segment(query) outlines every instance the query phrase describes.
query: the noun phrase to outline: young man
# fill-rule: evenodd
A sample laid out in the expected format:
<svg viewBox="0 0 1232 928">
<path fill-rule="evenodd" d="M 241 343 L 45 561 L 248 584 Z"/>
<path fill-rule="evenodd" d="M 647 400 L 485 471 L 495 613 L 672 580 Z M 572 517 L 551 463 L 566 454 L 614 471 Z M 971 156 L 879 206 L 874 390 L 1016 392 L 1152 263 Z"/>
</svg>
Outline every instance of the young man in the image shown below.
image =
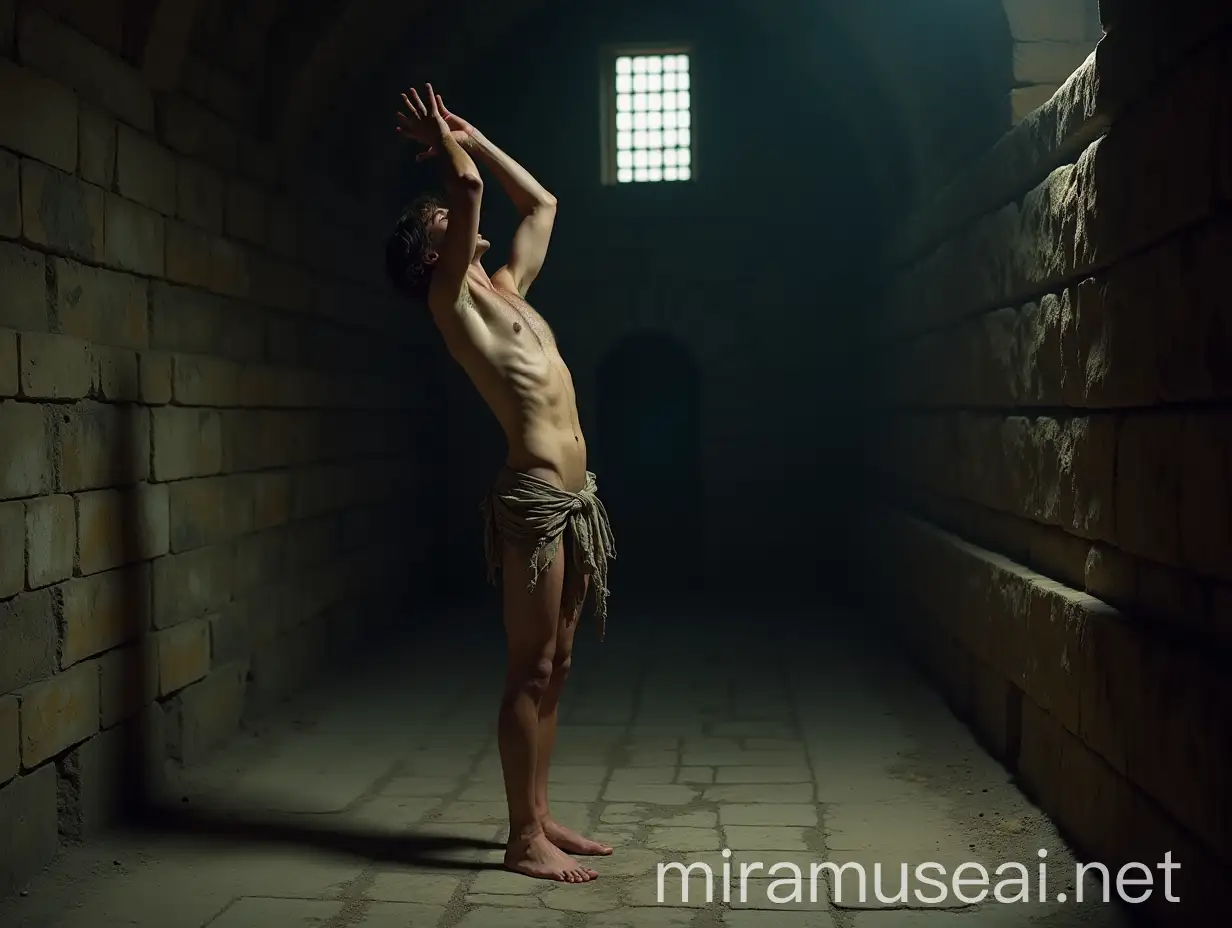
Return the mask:
<svg viewBox="0 0 1232 928">
<path fill-rule="evenodd" d="M 463 369 L 498 420 L 508 440 L 508 458 L 485 503 L 487 556 L 491 580 L 502 573 L 508 668 L 497 728 L 511 824 L 504 865 L 521 874 L 566 882 L 587 882 L 598 874 L 569 855 L 609 855 L 612 849 L 583 837 L 552 819 L 548 802 L 549 765 L 555 741 L 560 692 L 569 668 L 579 615 L 591 584 L 602 637 L 607 597 L 606 572 L 615 548 L 606 513 L 597 497 L 594 474 L 589 472 L 572 379 L 546 323 L 524 300 L 543 264 L 556 215 L 556 199 L 522 168 L 465 121 L 450 113 L 429 83 L 426 105 L 414 89 L 402 97 L 406 110 L 398 114 L 398 131 L 426 147 L 417 158 L 436 158 L 442 167 L 445 202 L 421 197 L 402 215 L 387 247 L 387 269 L 397 287 L 425 301 L 448 351 Z M 490 243 L 478 233 L 483 182 L 472 155 L 492 170 L 522 215 L 506 265 L 489 276 L 480 262 Z"/>
</svg>

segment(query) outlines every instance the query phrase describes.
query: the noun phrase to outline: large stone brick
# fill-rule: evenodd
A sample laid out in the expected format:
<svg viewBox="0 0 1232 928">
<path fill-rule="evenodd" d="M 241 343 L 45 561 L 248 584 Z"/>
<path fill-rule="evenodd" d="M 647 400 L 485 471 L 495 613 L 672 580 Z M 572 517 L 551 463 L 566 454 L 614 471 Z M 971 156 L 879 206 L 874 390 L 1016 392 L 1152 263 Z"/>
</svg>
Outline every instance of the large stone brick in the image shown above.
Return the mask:
<svg viewBox="0 0 1232 928">
<path fill-rule="evenodd" d="M 17 238 L 21 231 L 20 177 L 18 157 L 6 151 L 0 149 L 0 238 Z"/>
<path fill-rule="evenodd" d="M 223 217 L 226 200 L 226 185 L 222 177 L 215 169 L 188 158 L 181 157 L 178 162 L 177 179 L 177 217 L 202 230 L 216 234 L 221 233 L 223 228 Z"/>
<path fill-rule="evenodd" d="M 233 546 L 221 544 L 162 557 L 153 561 L 153 599 L 154 623 L 157 628 L 167 628 L 185 621 L 201 617 L 218 610 L 229 601 L 235 565 Z"/>
<path fill-rule="evenodd" d="M 56 315 L 60 332 L 97 343 L 141 349 L 149 345 L 148 316 L 148 285 L 146 281 L 130 275 L 82 265 L 69 260 L 54 258 L 52 262 L 55 277 Z"/>
<path fill-rule="evenodd" d="M 43 399 L 62 400 L 84 398 L 91 393 L 96 381 L 96 365 L 90 344 L 84 340 L 66 336 L 41 333 L 26 333 L 19 336 L 20 348 L 21 393 L 25 398 L 37 400 Z"/>
<path fill-rule="evenodd" d="M 15 500 L 14 502 L 0 502 L 0 599 L 8 598 L 24 589 L 25 579 L 25 504 Z"/>
<path fill-rule="evenodd" d="M 172 153 L 158 144 L 155 139 L 121 124 L 118 134 L 117 151 L 116 192 L 123 197 L 141 204 L 167 216 L 175 216 L 177 195 L 176 160 Z"/>
<path fill-rule="evenodd" d="M 55 671 L 58 631 L 52 592 L 47 590 L 21 594 L 0 604 L 0 627 L 5 628 L 5 647 L 0 653 L 0 692 L 7 693 L 48 676 Z"/>
<path fill-rule="evenodd" d="M 192 477 L 202 477 L 219 473 L 223 466 L 223 438 L 220 414 L 214 410 L 177 407 L 167 407 L 152 410 L 153 428 L 153 477 L 159 481 L 169 481 Z"/>
<path fill-rule="evenodd" d="M 186 764 L 196 763 L 234 736 L 243 718 L 247 685 L 247 667 L 244 662 L 215 668 L 206 678 L 182 691 L 169 703 L 167 720 L 168 754 Z"/>
<path fill-rule="evenodd" d="M 66 579 L 72 575 L 75 555 L 75 511 L 72 497 L 65 495 L 43 496 L 29 501 L 26 506 L 27 587 L 37 589 Z"/>
<path fill-rule="evenodd" d="M 84 98 L 92 101 L 131 125 L 148 132 L 154 129 L 154 106 L 151 91 L 137 69 L 37 8 L 27 7 L 20 18 L 17 41 L 19 54 L 23 63 L 73 88 Z"/>
<path fill-rule="evenodd" d="M 59 488 L 68 492 L 133 484 L 149 478 L 150 438 L 149 411 L 139 407 L 123 407 L 87 401 L 57 411 L 55 422 L 61 463 Z"/>
<path fill-rule="evenodd" d="M 1140 406 L 1155 403 L 1159 391 L 1155 352 L 1154 302 L 1151 297 L 1155 279 L 1136 260 L 1116 266 L 1104 278 L 1088 278 L 1072 290 L 1072 311 L 1063 330 L 1062 345 L 1064 399 L 1067 405 L 1091 407 Z"/>
<path fill-rule="evenodd" d="M 225 229 L 227 235 L 256 245 L 265 245 L 268 238 L 268 224 L 266 198 L 261 189 L 253 183 L 233 179 L 228 185 L 226 198 Z"/>
<path fill-rule="evenodd" d="M 210 250 L 211 272 L 211 289 L 218 293 L 240 299 L 249 297 L 249 253 L 242 244 L 222 237 L 214 237 Z"/>
<path fill-rule="evenodd" d="M 79 570 L 84 576 L 139 560 L 146 560 L 166 554 L 169 549 L 169 498 L 172 493 L 166 484 L 146 484 L 127 490 L 106 489 L 81 494 L 77 497 Z"/>
<path fill-rule="evenodd" d="M 30 70 L 20 67 L 0 57 L 0 144 L 73 174 L 77 166 L 77 135 L 78 103 L 76 95 L 70 90 Z"/>
<path fill-rule="evenodd" d="M 180 95 L 165 95 L 158 100 L 158 134 L 163 143 L 173 150 L 224 171 L 232 171 L 236 163 L 238 139 L 236 130 L 224 121 L 196 103 Z"/>
<path fill-rule="evenodd" d="M 1139 269 L 1140 300 L 1152 304 L 1160 397 L 1169 402 L 1187 402 L 1232 396 L 1232 312 L 1227 308 L 1225 258 L 1232 246 L 1232 223 L 1225 220 L 1207 224 L 1162 245 L 1129 263 Z"/>
<path fill-rule="evenodd" d="M 156 633 L 152 639 L 157 656 L 159 671 L 159 695 L 165 697 L 179 691 L 205 677 L 210 672 L 210 624 L 207 617 L 188 621 Z"/>
<path fill-rule="evenodd" d="M 133 644 L 112 649 L 98 659 L 101 678 L 101 710 L 102 726 L 106 729 L 132 717 L 153 704 L 158 696 L 158 665 L 151 634 Z"/>
<path fill-rule="evenodd" d="M 140 564 L 72 580 L 63 586 L 64 612 L 64 638 L 61 661 L 65 668 L 134 639 L 147 627 L 150 605 L 150 573 L 147 565 Z"/>
<path fill-rule="evenodd" d="M 1182 422 L 1179 473 L 1179 534 L 1181 558 L 1186 565 L 1202 573 L 1232 580 L 1232 512 L 1232 413 L 1211 411 L 1187 414 Z"/>
<path fill-rule="evenodd" d="M 1116 536 L 1119 546 L 1131 553 L 1173 564 L 1178 563 L 1180 557 L 1179 514 L 1182 465 L 1183 417 L 1175 414 L 1129 414 L 1121 424 L 1117 452 L 1116 489 Z"/>
<path fill-rule="evenodd" d="M 43 255 L 14 244 L 0 242 L 0 276 L 4 281 L 4 287 L 0 294 L 0 325 L 21 331 L 49 331 L 49 323 L 46 261 Z"/>
<path fill-rule="evenodd" d="M 139 397 L 142 403 L 149 405 L 165 405 L 172 400 L 172 358 L 169 354 L 158 352 L 141 352 L 138 361 Z"/>
<path fill-rule="evenodd" d="M 1003 0 L 1012 35 L 1019 42 L 1044 41 L 1049 40 L 1080 42 L 1089 39 L 1089 25 L 1085 1 L 1079 0 Z"/>
<path fill-rule="evenodd" d="M 78 128 L 78 172 L 83 180 L 110 191 L 116 179 L 117 123 L 110 115 L 89 104 L 81 104 Z"/>
<path fill-rule="evenodd" d="M 209 234 L 186 223 L 168 219 L 164 225 L 166 255 L 165 272 L 168 279 L 174 282 L 202 288 L 208 288 L 211 279 L 210 250 L 211 242 Z"/>
<path fill-rule="evenodd" d="M 96 261 L 103 255 L 105 214 L 104 209 L 105 196 L 103 190 L 35 161 L 24 159 L 21 163 L 23 235 L 32 242 L 85 260 Z"/>
<path fill-rule="evenodd" d="M 20 701 L 22 768 L 32 769 L 70 747 L 85 740 L 98 731 L 100 715 L 99 707 L 100 691 L 99 671 L 96 663 L 86 663 L 74 667 L 43 681 L 32 684 L 18 693 Z"/>
<path fill-rule="evenodd" d="M 165 249 L 164 218 L 159 213 L 110 192 L 106 197 L 106 262 L 116 267 L 149 276 L 163 276 L 165 267 Z"/>
<path fill-rule="evenodd" d="M 186 354 L 207 355 L 215 354 L 239 360 L 260 360 L 265 352 L 266 329 L 262 315 L 225 298 L 188 288 L 159 283 L 154 285 L 151 309 L 151 346 L 164 350 Z"/>
<path fill-rule="evenodd" d="M 136 402 L 139 398 L 139 377 L 137 352 L 127 349 L 98 345 L 92 345 L 92 353 L 96 368 L 94 394 L 97 398 L 112 402 Z"/>
<path fill-rule="evenodd" d="M 253 502 L 253 531 L 259 531 L 280 526 L 291 520 L 292 502 L 291 482 L 288 474 L 284 472 L 268 472 L 254 475 L 248 478 Z"/>
<path fill-rule="evenodd" d="M 178 481 L 170 487 L 170 524 L 171 550 L 176 553 L 229 540 L 252 530 L 254 522 L 254 505 L 251 480 L 245 475 L 233 475 Z"/>
<path fill-rule="evenodd" d="M 236 405 L 240 386 L 240 368 L 237 364 L 222 359 L 197 355 L 180 354 L 175 356 L 173 367 L 173 395 L 176 402 L 185 406 L 203 406 L 224 407 Z"/>
<path fill-rule="evenodd" d="M 50 862 L 57 851 L 59 843 L 56 770 L 53 765 L 46 765 L 25 776 L 19 777 L 0 789 L 0 833 L 6 836 L 0 844 L 0 896 L 8 896 L 21 888 L 27 880 Z"/>
<path fill-rule="evenodd" d="M 13 397 L 18 394 L 20 381 L 19 372 L 18 337 L 16 332 L 0 329 L 0 399 Z"/>
<path fill-rule="evenodd" d="M 49 453 L 45 413 L 42 407 L 34 404 L 10 401 L 0 401 L 0 433 L 6 437 L 0 444 L 0 499 L 30 496 L 46 492 L 51 487 L 53 476 L 52 462 Z"/>
<path fill-rule="evenodd" d="M 5 784 L 20 771 L 19 724 L 19 702 L 15 695 L 0 696 L 0 785 Z"/>
</svg>

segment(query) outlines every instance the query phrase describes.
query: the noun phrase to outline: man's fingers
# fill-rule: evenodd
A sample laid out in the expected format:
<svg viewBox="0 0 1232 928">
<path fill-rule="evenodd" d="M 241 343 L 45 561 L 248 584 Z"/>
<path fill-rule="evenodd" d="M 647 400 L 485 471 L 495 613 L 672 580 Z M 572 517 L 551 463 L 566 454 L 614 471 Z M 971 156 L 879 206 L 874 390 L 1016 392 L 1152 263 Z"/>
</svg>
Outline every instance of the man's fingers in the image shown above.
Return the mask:
<svg viewBox="0 0 1232 928">
<path fill-rule="evenodd" d="M 435 156 L 436 152 L 435 148 L 430 148 L 417 154 L 415 158 L 415 162 L 421 162 L 429 159 Z"/>
<path fill-rule="evenodd" d="M 407 101 L 411 106 L 413 111 L 417 114 L 421 116 L 425 115 L 426 111 L 426 107 L 415 89 L 411 87 L 410 92 L 411 99 Z"/>
<path fill-rule="evenodd" d="M 439 115 L 438 104 L 438 97 L 433 90 L 431 83 L 426 83 L 426 91 L 431 102 L 431 114 L 435 116 Z"/>
<path fill-rule="evenodd" d="M 440 94 L 436 94 L 436 99 L 440 113 L 443 117 L 449 118 L 450 114 L 447 109 Z"/>
</svg>

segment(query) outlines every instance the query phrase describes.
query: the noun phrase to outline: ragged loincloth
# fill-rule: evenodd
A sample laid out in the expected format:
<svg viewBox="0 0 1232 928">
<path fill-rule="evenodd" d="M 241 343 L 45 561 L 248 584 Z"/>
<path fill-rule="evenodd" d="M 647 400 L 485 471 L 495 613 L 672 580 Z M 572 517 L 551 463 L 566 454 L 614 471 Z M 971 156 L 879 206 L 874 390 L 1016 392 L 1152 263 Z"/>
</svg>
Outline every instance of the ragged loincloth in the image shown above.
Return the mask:
<svg viewBox="0 0 1232 928">
<path fill-rule="evenodd" d="M 594 609 L 601 640 L 604 634 L 609 592 L 607 585 L 607 561 L 615 557 L 614 540 L 605 508 L 597 496 L 595 475 L 588 470 L 583 488 L 576 493 L 563 490 L 540 478 L 505 467 L 500 473 L 482 506 L 485 518 L 485 543 L 489 580 L 495 584 L 502 560 L 502 541 L 530 552 L 530 580 L 528 591 L 534 591 L 540 574 L 550 566 L 558 551 L 560 540 L 567 534 L 569 538 L 562 605 L 576 615 L 583 605 L 586 594 L 585 576 L 590 575 L 594 596 Z"/>
</svg>

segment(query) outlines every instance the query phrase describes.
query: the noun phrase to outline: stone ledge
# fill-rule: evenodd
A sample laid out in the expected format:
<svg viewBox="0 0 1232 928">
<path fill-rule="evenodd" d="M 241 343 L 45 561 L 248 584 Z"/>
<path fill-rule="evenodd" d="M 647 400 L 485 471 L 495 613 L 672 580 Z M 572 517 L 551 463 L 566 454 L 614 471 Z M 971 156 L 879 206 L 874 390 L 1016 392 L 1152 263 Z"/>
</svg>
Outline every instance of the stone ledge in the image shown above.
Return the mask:
<svg viewBox="0 0 1232 928">
<path fill-rule="evenodd" d="M 1176 64 L 1232 21 L 1232 6 L 1217 10 L 1208 2 L 1203 13 L 1185 26 L 1141 30 L 1121 29 L 1104 36 L 1086 61 L 1064 82 L 1053 96 L 1002 137 L 993 147 L 909 218 L 887 250 L 887 264 L 900 268 L 922 259 L 929 251 L 979 217 L 1016 200 L 1059 167 L 1071 162 L 1109 127 L 1118 114 Z"/>
<path fill-rule="evenodd" d="M 1211 669 L 1205 655 L 1150 636 L 1111 606 L 901 512 L 884 507 L 878 514 L 879 560 L 888 583 L 899 587 L 913 618 L 933 622 L 1015 686 L 1115 770 L 1143 790 L 1226 861 L 1232 858 L 1232 808 L 1225 786 L 1232 769 L 1223 720 L 1232 709 L 1232 684 Z"/>
</svg>

